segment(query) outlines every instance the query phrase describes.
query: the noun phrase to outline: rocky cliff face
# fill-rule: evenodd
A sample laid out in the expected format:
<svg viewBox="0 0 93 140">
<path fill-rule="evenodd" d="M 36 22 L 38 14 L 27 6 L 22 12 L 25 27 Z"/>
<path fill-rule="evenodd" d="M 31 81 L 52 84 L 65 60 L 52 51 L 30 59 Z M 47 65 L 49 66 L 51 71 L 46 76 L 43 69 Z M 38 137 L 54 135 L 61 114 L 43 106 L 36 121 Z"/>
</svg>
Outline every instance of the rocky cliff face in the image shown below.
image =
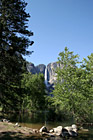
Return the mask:
<svg viewBox="0 0 93 140">
<path fill-rule="evenodd" d="M 53 62 L 55 63 L 50 63 L 47 65 L 48 73 L 48 81 L 51 85 L 52 84 L 56 81 L 56 72 L 55 74 L 56 68 L 60 66 L 57 62 Z"/>
<path fill-rule="evenodd" d="M 37 65 L 36 67 L 33 63 L 29 63 L 28 65 L 27 63 L 27 70 L 33 74 L 34 74 L 38 73 L 36 74 L 43 73 L 44 75 L 46 66 L 43 64 Z"/>
<path fill-rule="evenodd" d="M 55 63 L 50 63 L 46 66 L 43 64 L 38 65 L 36 66 L 32 63 L 27 64 L 27 70 L 33 74 L 37 74 L 35 73 L 39 74 L 37 73 L 43 73 L 45 76 L 45 70 L 47 67 L 47 80 L 50 85 L 54 84 L 54 83 L 56 80 L 56 73 L 55 75 L 56 68 L 60 66 L 57 62 L 53 62 Z"/>
</svg>

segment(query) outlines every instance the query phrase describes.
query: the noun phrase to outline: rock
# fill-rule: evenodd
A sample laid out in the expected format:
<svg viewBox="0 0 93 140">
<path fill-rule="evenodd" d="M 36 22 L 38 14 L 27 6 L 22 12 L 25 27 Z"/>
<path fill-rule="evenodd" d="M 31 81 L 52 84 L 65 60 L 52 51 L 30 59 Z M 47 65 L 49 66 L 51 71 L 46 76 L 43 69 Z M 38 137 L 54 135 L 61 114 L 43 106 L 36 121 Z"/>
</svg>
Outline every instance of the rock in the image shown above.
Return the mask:
<svg viewBox="0 0 93 140">
<path fill-rule="evenodd" d="M 15 126 L 18 126 L 18 123 L 16 123 Z"/>
<path fill-rule="evenodd" d="M 61 136 L 64 137 L 69 137 L 70 135 L 67 129 L 63 128 L 62 131 Z"/>
<path fill-rule="evenodd" d="M 56 62 L 52 62 L 54 63 L 50 63 L 47 65 L 48 73 L 48 81 L 50 84 L 50 85 L 54 84 L 54 83 L 56 80 L 56 73 L 55 72 L 57 67 L 61 67 L 59 66 L 61 65 Z"/>
<path fill-rule="evenodd" d="M 36 66 L 36 68 L 37 74 L 41 73 L 45 74 L 45 70 L 46 66 L 44 64 L 40 64 Z"/>
<path fill-rule="evenodd" d="M 2 122 L 8 122 L 10 121 L 6 119 L 2 119 Z"/>
<path fill-rule="evenodd" d="M 48 136 L 55 137 L 55 134 L 53 133 L 48 133 Z"/>
<path fill-rule="evenodd" d="M 69 131 L 72 130 L 76 132 L 77 132 L 77 127 L 74 123 L 72 126 L 63 127 Z"/>
<path fill-rule="evenodd" d="M 77 129 L 77 125 L 73 124 L 72 127 L 73 129 Z"/>
<path fill-rule="evenodd" d="M 39 131 L 40 133 L 44 132 L 48 132 L 46 126 L 43 126 Z"/>
<path fill-rule="evenodd" d="M 38 133 L 39 132 L 38 129 L 33 129 L 34 134 L 35 133 Z"/>
<path fill-rule="evenodd" d="M 69 131 L 68 131 L 71 137 L 75 137 L 79 135 L 75 132 L 76 131 L 71 130 Z"/>
<path fill-rule="evenodd" d="M 33 63 L 28 63 L 27 66 L 27 71 L 31 72 L 32 74 L 36 74 L 36 68 Z"/>
<path fill-rule="evenodd" d="M 74 129 L 70 126 L 65 126 L 67 127 L 63 127 L 68 131 L 72 130 Z"/>
<path fill-rule="evenodd" d="M 77 125 L 74 124 L 72 125 L 73 131 L 77 133 L 77 128 L 78 130 Z"/>
<path fill-rule="evenodd" d="M 57 126 L 59 127 L 54 128 L 49 131 L 50 135 L 52 132 L 52 135 L 55 135 L 60 136 L 62 132 L 62 126 Z"/>
<path fill-rule="evenodd" d="M 80 127 L 80 130 L 83 131 L 88 132 L 89 130 L 82 127 Z"/>
<path fill-rule="evenodd" d="M 38 65 L 36 66 L 32 63 L 28 63 L 27 66 L 27 70 L 33 74 L 34 74 L 38 73 L 36 74 L 43 73 L 44 75 L 45 71 L 45 67 L 47 67 L 43 64 Z"/>
<path fill-rule="evenodd" d="M 55 133 L 52 133 L 42 132 L 42 136 L 46 136 L 55 137 Z"/>
<path fill-rule="evenodd" d="M 71 126 L 67 126 L 63 128 L 62 126 L 59 126 L 50 130 L 49 133 L 50 134 L 54 135 L 55 136 L 69 137 L 74 137 L 78 136 L 78 134 L 76 130 L 77 130 L 77 126 L 75 125 Z"/>
<path fill-rule="evenodd" d="M 76 137 L 78 135 L 77 130 L 77 126 L 74 124 L 71 126 L 64 127 L 68 132 L 71 137 Z"/>
<path fill-rule="evenodd" d="M 54 133 L 58 133 L 60 135 L 62 132 L 62 126 L 57 126 L 59 127 L 53 128 L 54 132 Z"/>
<path fill-rule="evenodd" d="M 17 122 L 15 125 L 15 126 L 20 127 L 22 126 Z"/>
<path fill-rule="evenodd" d="M 28 63 L 27 66 L 27 70 L 33 74 L 34 74 L 38 73 L 37 74 L 41 73 L 45 74 L 45 69 L 47 66 L 47 80 L 51 87 L 52 83 L 54 85 L 55 80 L 56 82 L 56 75 L 55 71 L 57 67 L 59 67 L 63 68 L 63 65 L 59 66 L 61 65 L 56 62 L 52 62 L 54 63 L 49 63 L 46 67 L 44 64 L 40 64 L 36 66 L 32 63 Z"/>
<path fill-rule="evenodd" d="M 53 133 L 55 131 L 52 129 L 48 131 L 51 133 Z"/>
</svg>

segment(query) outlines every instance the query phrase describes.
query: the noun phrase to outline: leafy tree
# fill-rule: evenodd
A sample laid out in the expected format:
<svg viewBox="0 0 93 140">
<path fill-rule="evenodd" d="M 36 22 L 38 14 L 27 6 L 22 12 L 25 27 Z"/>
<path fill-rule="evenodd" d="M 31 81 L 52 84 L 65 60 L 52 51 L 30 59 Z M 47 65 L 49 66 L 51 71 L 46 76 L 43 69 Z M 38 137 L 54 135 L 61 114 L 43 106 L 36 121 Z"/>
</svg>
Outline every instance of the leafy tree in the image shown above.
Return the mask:
<svg viewBox="0 0 93 140">
<path fill-rule="evenodd" d="M 24 88 L 25 96 L 24 100 L 23 101 L 23 108 L 24 110 L 29 109 L 29 111 L 41 110 L 45 109 L 45 99 L 46 95 L 45 90 L 44 78 L 43 74 L 39 73 L 40 74 L 36 74 L 26 73 L 28 74 L 24 74 L 24 78 L 22 80 L 22 88 Z"/>
<path fill-rule="evenodd" d="M 33 35 L 33 33 L 27 29 L 28 27 L 27 25 L 28 19 L 30 16 L 29 14 L 25 12 L 25 10 L 27 3 L 26 4 L 24 0 L 7 0 L 9 1 L 4 0 L 0 0 L 0 101 L 4 108 L 12 107 L 10 108 L 14 109 L 13 108 L 17 107 L 17 102 L 18 104 L 20 100 L 21 101 L 22 92 L 21 89 L 21 80 L 22 76 L 21 75 L 24 71 L 23 66 L 23 64 L 25 69 L 25 62 L 22 56 L 23 55 L 27 55 L 32 53 L 28 51 L 27 52 L 27 48 L 34 43 L 32 42 L 34 41 L 30 41 L 29 37 Z M 16 102 L 16 106 L 15 105 Z"/>
<path fill-rule="evenodd" d="M 82 80 L 81 78 L 82 83 L 82 87 L 83 91 L 82 92 L 86 97 L 86 112 L 88 121 L 93 121 L 93 53 L 91 53 L 91 55 L 86 58 L 88 59 L 85 59 L 84 57 L 83 62 L 81 66 L 83 73 Z"/>
<path fill-rule="evenodd" d="M 53 100 L 53 104 L 61 111 L 67 112 L 72 116 L 73 116 L 76 121 L 86 121 L 90 118 L 89 117 L 91 110 L 92 106 L 88 103 L 92 103 L 91 98 L 91 93 L 89 92 L 90 90 L 91 85 L 89 83 L 89 87 L 87 88 L 88 83 L 87 82 L 88 79 L 89 81 L 89 76 L 87 80 L 88 72 L 87 74 L 86 71 L 86 70 L 79 67 L 78 69 L 78 65 L 79 64 L 78 57 L 79 59 L 78 55 L 74 55 L 73 52 L 69 52 L 68 48 L 66 47 L 65 46 L 65 51 L 59 54 L 58 63 L 60 63 L 60 67 L 56 69 L 57 77 L 57 81 L 55 85 L 55 88 L 53 92 L 54 96 L 52 100 Z M 88 64 L 91 64 L 89 63 L 91 62 L 87 61 Z"/>
</svg>

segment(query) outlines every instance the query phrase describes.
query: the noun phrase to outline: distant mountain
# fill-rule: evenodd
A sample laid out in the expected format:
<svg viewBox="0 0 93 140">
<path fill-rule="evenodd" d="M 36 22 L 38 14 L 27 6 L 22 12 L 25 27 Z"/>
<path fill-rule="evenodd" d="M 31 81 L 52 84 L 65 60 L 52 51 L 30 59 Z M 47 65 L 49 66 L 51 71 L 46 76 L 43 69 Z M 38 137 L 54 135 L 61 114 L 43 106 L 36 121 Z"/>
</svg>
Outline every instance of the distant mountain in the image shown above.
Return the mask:
<svg viewBox="0 0 93 140">
<path fill-rule="evenodd" d="M 34 74 L 38 73 L 37 74 L 41 73 L 45 74 L 45 70 L 46 66 L 44 64 L 40 64 L 36 66 L 32 63 L 28 63 L 27 66 L 27 70 L 33 74 Z"/>
<path fill-rule="evenodd" d="M 43 73 L 45 76 L 45 70 L 47 67 L 47 80 L 49 85 L 55 84 L 54 83 L 56 80 L 56 76 L 55 72 L 56 68 L 60 66 L 61 65 L 56 62 L 52 62 L 54 63 L 49 63 L 47 66 L 43 64 L 40 64 L 36 66 L 32 63 L 28 63 L 27 66 L 27 70 L 33 74 L 37 74 L 35 73 L 39 74 L 37 73 Z"/>
</svg>

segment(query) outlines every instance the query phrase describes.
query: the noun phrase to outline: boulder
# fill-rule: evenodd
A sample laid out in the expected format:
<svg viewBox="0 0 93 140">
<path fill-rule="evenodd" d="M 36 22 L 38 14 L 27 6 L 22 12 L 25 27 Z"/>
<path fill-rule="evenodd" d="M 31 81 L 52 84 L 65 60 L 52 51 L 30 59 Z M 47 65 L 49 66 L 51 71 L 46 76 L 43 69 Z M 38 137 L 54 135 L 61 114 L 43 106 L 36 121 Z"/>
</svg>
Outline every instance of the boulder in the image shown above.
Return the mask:
<svg viewBox="0 0 93 140">
<path fill-rule="evenodd" d="M 56 136 L 55 133 L 52 133 L 42 132 L 42 136 L 46 136 L 55 137 Z"/>
<path fill-rule="evenodd" d="M 77 129 L 77 125 L 73 124 L 72 127 L 73 129 Z"/>
<path fill-rule="evenodd" d="M 65 126 L 67 127 L 63 127 L 68 131 L 72 130 L 74 129 L 70 126 Z"/>
<path fill-rule="evenodd" d="M 20 127 L 22 126 L 17 122 L 15 125 L 15 126 Z"/>
<path fill-rule="evenodd" d="M 72 130 L 68 131 L 71 137 L 74 137 L 78 136 L 77 132 L 76 132 Z"/>
<path fill-rule="evenodd" d="M 3 122 L 7 122 L 8 124 L 9 120 L 5 119 L 2 119 L 1 121 Z"/>
<path fill-rule="evenodd" d="M 80 130 L 83 131 L 88 132 L 89 130 L 82 127 L 80 127 Z"/>
<path fill-rule="evenodd" d="M 62 131 L 62 126 L 57 126 L 59 127 L 53 128 L 53 129 L 55 133 L 61 133 Z"/>
<path fill-rule="evenodd" d="M 77 130 L 77 126 L 75 125 L 71 125 L 73 126 L 67 126 L 63 128 L 62 126 L 59 126 L 52 129 L 48 131 L 47 130 L 46 126 L 44 126 L 38 131 L 44 135 L 52 136 L 56 136 L 69 137 L 74 137 L 78 136 Z"/>
<path fill-rule="evenodd" d="M 44 127 L 40 128 L 39 132 L 41 133 L 44 132 L 48 132 L 46 126 L 42 126 Z"/>
<path fill-rule="evenodd" d="M 48 132 L 55 134 L 53 135 L 57 135 L 60 136 L 62 132 L 62 126 L 58 126 L 58 127 L 52 129 Z"/>
<path fill-rule="evenodd" d="M 78 135 L 77 130 L 77 126 L 74 124 L 71 126 L 64 127 L 68 132 L 71 137 L 74 137 Z"/>
<path fill-rule="evenodd" d="M 52 129 L 48 131 L 51 133 L 53 133 L 55 131 Z"/>
<path fill-rule="evenodd" d="M 62 131 L 61 136 L 64 137 L 69 137 L 70 135 L 67 129 L 63 128 Z"/>
</svg>

